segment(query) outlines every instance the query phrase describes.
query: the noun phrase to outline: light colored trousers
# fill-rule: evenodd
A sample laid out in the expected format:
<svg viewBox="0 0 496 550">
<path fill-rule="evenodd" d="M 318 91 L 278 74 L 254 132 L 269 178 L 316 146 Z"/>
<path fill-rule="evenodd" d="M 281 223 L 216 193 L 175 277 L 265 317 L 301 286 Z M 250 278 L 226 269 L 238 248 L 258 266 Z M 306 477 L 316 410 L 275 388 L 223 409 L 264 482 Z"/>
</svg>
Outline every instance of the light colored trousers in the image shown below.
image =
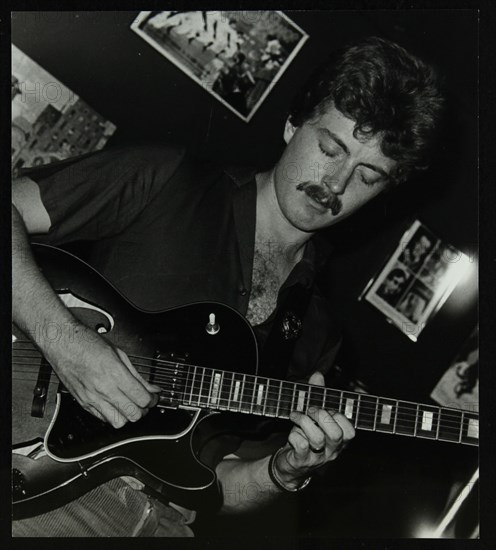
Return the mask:
<svg viewBox="0 0 496 550">
<path fill-rule="evenodd" d="M 12 526 L 12 537 L 19 537 L 190 537 L 194 536 L 189 526 L 185 524 L 186 519 L 179 511 L 148 496 L 141 491 L 133 488 L 127 483 L 117 477 L 87 493 L 78 499 L 53 511 L 26 519 L 13 521 Z"/>
</svg>

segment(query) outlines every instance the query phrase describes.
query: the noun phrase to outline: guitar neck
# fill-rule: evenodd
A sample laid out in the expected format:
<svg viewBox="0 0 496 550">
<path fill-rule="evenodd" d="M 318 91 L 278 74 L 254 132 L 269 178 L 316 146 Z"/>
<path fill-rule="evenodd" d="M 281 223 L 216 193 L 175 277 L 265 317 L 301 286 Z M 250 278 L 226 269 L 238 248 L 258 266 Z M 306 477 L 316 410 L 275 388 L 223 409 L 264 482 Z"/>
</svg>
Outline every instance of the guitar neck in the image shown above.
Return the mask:
<svg viewBox="0 0 496 550">
<path fill-rule="evenodd" d="M 288 419 L 292 410 L 307 413 L 310 407 L 329 409 L 343 413 L 357 429 L 478 446 L 478 432 L 479 424 L 477 412 L 435 406 L 306 384 L 279 380 L 265 377 L 210 369 L 198 366 L 177 364 L 173 386 L 170 382 L 165 385 L 162 401 L 169 401 L 171 405 L 184 405 L 216 410 L 242 413 L 284 419 Z"/>
</svg>

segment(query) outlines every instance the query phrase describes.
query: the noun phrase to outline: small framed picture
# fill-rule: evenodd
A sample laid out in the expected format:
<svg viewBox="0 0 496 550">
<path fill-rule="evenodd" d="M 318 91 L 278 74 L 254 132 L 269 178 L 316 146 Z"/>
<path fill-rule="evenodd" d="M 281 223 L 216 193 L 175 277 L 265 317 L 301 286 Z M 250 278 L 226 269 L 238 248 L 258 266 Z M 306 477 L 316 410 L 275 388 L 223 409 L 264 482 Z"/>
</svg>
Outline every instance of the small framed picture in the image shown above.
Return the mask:
<svg viewBox="0 0 496 550">
<path fill-rule="evenodd" d="M 248 123 L 308 38 L 307 34 L 284 14 L 279 11 L 143 11 L 130 26 L 138 35 L 243 120 Z"/>
<path fill-rule="evenodd" d="M 370 281 L 359 298 L 367 301 L 384 314 L 387 320 L 396 326 L 414 342 L 418 337 L 434 313 L 442 306 L 457 284 L 465 275 L 470 266 L 469 258 L 454 247 L 444 242 L 433 234 L 425 225 L 416 220 L 403 236 L 398 246 L 379 274 Z"/>
</svg>

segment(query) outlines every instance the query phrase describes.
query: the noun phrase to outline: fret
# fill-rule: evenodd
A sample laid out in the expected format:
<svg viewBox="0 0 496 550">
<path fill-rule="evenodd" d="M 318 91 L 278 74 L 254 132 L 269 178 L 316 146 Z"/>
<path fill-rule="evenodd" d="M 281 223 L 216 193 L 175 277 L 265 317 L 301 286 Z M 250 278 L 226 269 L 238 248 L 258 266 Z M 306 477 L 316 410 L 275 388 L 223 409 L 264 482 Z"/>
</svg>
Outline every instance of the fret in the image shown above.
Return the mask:
<svg viewBox="0 0 496 550">
<path fill-rule="evenodd" d="M 183 404 L 187 404 L 187 398 L 186 394 L 187 390 L 189 387 L 188 383 L 190 374 L 191 366 L 186 366 L 187 370 L 186 379 L 184 382 L 181 400 Z"/>
<path fill-rule="evenodd" d="M 267 389 L 265 403 L 263 412 L 264 416 L 270 416 L 274 417 L 277 416 L 278 400 L 278 391 L 277 387 L 279 384 L 277 380 L 267 379 Z"/>
<path fill-rule="evenodd" d="M 203 383 L 204 381 L 205 369 L 202 368 L 201 371 L 201 375 L 199 388 L 198 395 L 198 405 L 199 405 L 203 404 L 202 399 Z"/>
<path fill-rule="evenodd" d="M 341 390 L 340 395 L 339 403 L 337 411 L 341 413 L 345 411 L 342 410 L 343 402 L 343 390 L 342 392 Z"/>
<path fill-rule="evenodd" d="M 253 413 L 253 409 L 255 402 L 255 397 L 257 389 L 257 378 L 256 375 L 253 381 L 253 388 L 250 403 L 250 413 Z"/>
<path fill-rule="evenodd" d="M 393 414 L 395 409 L 394 406 L 394 400 L 382 398 L 378 398 L 377 403 L 376 422 L 375 427 L 376 431 L 386 433 L 394 433 L 394 421 Z"/>
<path fill-rule="evenodd" d="M 357 428 L 371 431 L 375 430 L 375 422 L 377 411 L 377 398 L 366 394 L 359 394 L 359 406 L 357 409 L 357 414 L 355 426 Z"/>
<path fill-rule="evenodd" d="M 195 381 L 197 367 L 195 365 L 194 367 L 194 371 L 192 379 L 190 394 L 190 398 L 189 403 L 192 404 L 193 400 L 193 393 Z"/>
<path fill-rule="evenodd" d="M 265 384 L 266 389 L 266 393 L 263 400 L 263 404 L 262 415 L 265 416 L 266 416 L 266 410 L 268 402 L 270 387 L 270 380 L 266 379 L 266 386 Z"/>
<path fill-rule="evenodd" d="M 283 381 L 279 381 L 279 388 L 277 404 L 276 413 L 276 417 L 279 417 L 279 411 L 281 400 L 282 382 Z"/>
<path fill-rule="evenodd" d="M 211 406 L 210 405 L 210 402 L 212 390 L 214 385 L 214 374 L 215 374 L 212 370 L 210 376 L 210 381 L 208 385 L 208 390 L 207 405 Z"/>
<path fill-rule="evenodd" d="M 416 429 L 416 405 L 413 403 L 402 401 L 398 401 L 397 407 L 395 427 L 395 433 L 402 435 L 414 436 Z"/>
<path fill-rule="evenodd" d="M 325 387 L 312 385 L 313 386 L 309 386 L 309 390 L 308 407 L 313 407 L 317 409 L 326 409 L 326 402 L 325 395 L 326 391 Z"/>
<path fill-rule="evenodd" d="M 420 405 L 418 403 L 416 406 L 415 420 L 414 433 L 414 437 L 418 436 L 417 435 L 418 418 Z"/>
<path fill-rule="evenodd" d="M 458 443 L 461 443 L 463 430 L 464 418 L 464 411 L 462 411 L 462 415 L 460 425 L 459 434 Z"/>
<path fill-rule="evenodd" d="M 379 409 L 379 399 L 377 396 L 375 399 L 374 412 L 373 427 L 373 431 L 376 431 L 377 421 L 377 416 Z"/>
<path fill-rule="evenodd" d="M 296 403 L 297 393 L 296 384 L 293 384 L 293 389 L 291 402 L 291 406 L 290 408 L 291 412 L 296 410 L 297 405 Z"/>
<path fill-rule="evenodd" d="M 242 376 L 243 379 L 241 387 L 240 396 L 240 409 L 238 409 L 242 412 L 248 412 L 244 406 L 245 406 L 244 397 L 244 393 L 246 382 L 246 376 L 244 373 Z"/>
<path fill-rule="evenodd" d="M 230 389 L 232 385 L 232 381 L 233 373 L 226 371 L 222 371 L 222 376 L 220 392 L 219 403 L 219 409 L 224 410 L 229 410 Z"/>
<path fill-rule="evenodd" d="M 308 385 L 306 387 L 307 396 L 306 394 L 306 409 L 305 414 L 309 415 L 308 414 L 308 413 L 310 405 L 311 394 L 312 392 L 311 387 L 312 386 Z"/>
<path fill-rule="evenodd" d="M 394 417 L 393 430 L 392 434 L 396 433 L 396 427 L 398 415 L 398 407 L 399 403 L 396 399 L 396 407 L 393 407 L 392 411 L 394 411 Z"/>
<path fill-rule="evenodd" d="M 235 377 L 234 373 L 231 373 L 231 382 L 229 392 L 227 407 L 229 411 L 231 408 L 231 402 L 233 394 L 233 389 L 235 378 Z"/>
<path fill-rule="evenodd" d="M 292 410 L 292 400 L 294 389 L 294 384 L 290 382 L 282 381 L 281 384 L 281 395 L 279 403 L 279 412 L 278 416 L 282 418 L 288 418 Z"/>
<path fill-rule="evenodd" d="M 354 428 L 357 428 L 357 425 L 360 408 L 360 398 L 361 394 L 359 392 L 358 397 L 357 404 L 356 415 L 354 424 Z"/>
<path fill-rule="evenodd" d="M 462 421 L 462 411 L 451 409 L 442 409 L 442 415 L 440 416 L 439 429 L 439 440 L 443 441 L 458 442 L 459 436 L 459 428 Z"/>
<path fill-rule="evenodd" d="M 340 412 L 343 393 L 341 391 L 327 388 L 325 390 L 325 397 L 324 408 L 327 410 L 331 410 L 336 412 Z"/>
<path fill-rule="evenodd" d="M 437 410 L 438 414 L 437 418 L 436 435 L 435 439 L 438 440 L 439 440 L 440 423 L 441 415 L 441 408 L 438 407 Z"/>
</svg>

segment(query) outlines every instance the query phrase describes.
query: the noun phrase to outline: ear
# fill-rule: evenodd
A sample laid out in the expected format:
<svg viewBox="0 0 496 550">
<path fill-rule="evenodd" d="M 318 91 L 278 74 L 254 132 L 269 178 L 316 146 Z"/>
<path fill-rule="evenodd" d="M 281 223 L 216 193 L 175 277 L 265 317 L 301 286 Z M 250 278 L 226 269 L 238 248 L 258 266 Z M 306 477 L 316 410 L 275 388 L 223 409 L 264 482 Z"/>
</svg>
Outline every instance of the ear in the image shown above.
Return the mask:
<svg viewBox="0 0 496 550">
<path fill-rule="evenodd" d="M 285 124 L 283 138 L 286 144 L 288 144 L 295 132 L 297 128 L 297 127 L 293 125 L 290 121 L 289 116 Z"/>
</svg>

